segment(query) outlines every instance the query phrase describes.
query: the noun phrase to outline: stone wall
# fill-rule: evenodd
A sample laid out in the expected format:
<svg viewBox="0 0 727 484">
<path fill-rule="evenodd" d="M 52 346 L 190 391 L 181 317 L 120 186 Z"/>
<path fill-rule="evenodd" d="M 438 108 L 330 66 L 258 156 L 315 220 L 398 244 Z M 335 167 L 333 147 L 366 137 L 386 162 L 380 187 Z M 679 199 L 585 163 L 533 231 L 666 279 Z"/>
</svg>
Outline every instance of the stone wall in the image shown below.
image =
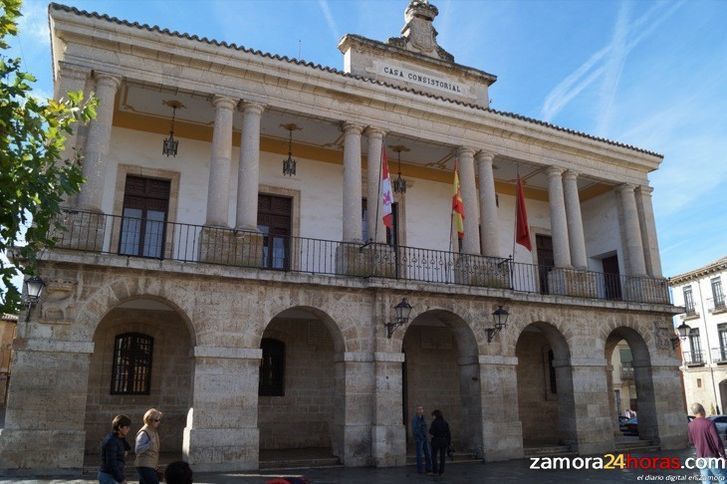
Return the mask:
<svg viewBox="0 0 727 484">
<path fill-rule="evenodd" d="M 524 446 L 551 444 L 558 444 L 560 436 L 558 412 L 558 395 L 551 393 L 550 389 L 547 363 L 548 351 L 550 347 L 542 333 L 526 331 L 522 333 L 516 347 L 516 355 L 518 359 L 517 374 L 518 398 L 518 409 L 522 424 Z"/>
<path fill-rule="evenodd" d="M 132 419 L 132 425 L 129 442 L 143 424 L 143 414 L 150 408 L 156 408 L 164 414 L 159 430 L 162 452 L 181 454 L 183 431 L 192 396 L 192 375 L 193 361 L 190 355 L 191 346 L 189 334 L 176 312 L 168 311 L 116 308 L 103 319 L 94 336 L 95 349 L 91 357 L 85 426 L 86 434 L 86 454 L 96 454 L 100 452 L 100 442 L 109 431 L 113 417 L 118 414 L 126 414 Z M 126 332 L 138 332 L 154 337 L 151 379 L 151 390 L 149 395 L 114 395 L 110 394 L 115 337 Z"/>
<path fill-rule="evenodd" d="M 260 449 L 272 449 L 316 447 L 331 447 L 331 424 L 333 417 L 334 377 L 334 357 L 333 344 L 328 331 L 322 322 L 314 320 L 284 320 L 274 319 L 266 329 L 263 337 L 277 339 L 285 344 L 284 396 L 260 396 L 258 402 L 258 422 L 260 433 Z"/>
<path fill-rule="evenodd" d="M 409 446 L 413 448 L 413 441 L 411 434 L 410 422 L 414 415 L 417 405 L 423 405 L 428 426 L 432 422 L 431 412 L 435 409 L 441 410 L 445 419 L 449 424 L 453 443 L 456 449 L 461 441 L 462 424 L 462 408 L 460 392 L 460 381 L 457 363 L 458 354 L 456 342 L 453 333 L 449 328 L 443 327 L 413 325 L 408 329 L 404 339 L 404 352 L 406 356 L 407 408 L 407 429 Z"/>
</svg>

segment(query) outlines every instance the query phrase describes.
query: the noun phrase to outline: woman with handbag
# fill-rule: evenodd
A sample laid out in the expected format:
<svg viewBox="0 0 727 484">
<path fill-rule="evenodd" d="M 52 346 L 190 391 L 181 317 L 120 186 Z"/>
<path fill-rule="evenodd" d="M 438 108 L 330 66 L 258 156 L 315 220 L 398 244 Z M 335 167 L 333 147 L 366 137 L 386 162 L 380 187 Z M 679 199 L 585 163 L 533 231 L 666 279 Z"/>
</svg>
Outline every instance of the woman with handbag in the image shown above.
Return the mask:
<svg viewBox="0 0 727 484">
<path fill-rule="evenodd" d="M 444 471 L 445 461 L 447 450 L 451 444 L 451 436 L 448 423 L 444 419 L 441 410 L 435 410 L 431 413 L 434 419 L 430 427 L 429 433 L 432 437 L 431 441 L 432 453 L 432 471 L 436 474 L 442 475 Z M 439 463 L 437 458 L 439 454 Z"/>
<path fill-rule="evenodd" d="M 159 484 L 160 480 L 159 476 L 158 465 L 160 446 L 160 442 L 158 434 L 158 429 L 163 413 L 153 408 L 147 411 L 144 416 L 144 426 L 137 432 L 135 444 L 135 451 L 136 455 L 135 464 L 139 478 L 139 484 Z"/>
</svg>

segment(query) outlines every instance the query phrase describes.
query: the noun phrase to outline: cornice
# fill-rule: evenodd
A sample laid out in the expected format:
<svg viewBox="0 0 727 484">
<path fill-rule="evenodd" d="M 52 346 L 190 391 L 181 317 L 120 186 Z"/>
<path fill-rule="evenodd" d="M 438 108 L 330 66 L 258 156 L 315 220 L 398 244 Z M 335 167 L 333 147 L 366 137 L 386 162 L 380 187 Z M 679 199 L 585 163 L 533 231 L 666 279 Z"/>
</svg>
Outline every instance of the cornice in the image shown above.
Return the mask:
<svg viewBox="0 0 727 484">
<path fill-rule="evenodd" d="M 727 257 L 722 257 L 716 261 L 694 270 L 674 276 L 669 279 L 669 285 L 672 287 L 704 277 L 715 273 L 727 270 Z"/>
</svg>

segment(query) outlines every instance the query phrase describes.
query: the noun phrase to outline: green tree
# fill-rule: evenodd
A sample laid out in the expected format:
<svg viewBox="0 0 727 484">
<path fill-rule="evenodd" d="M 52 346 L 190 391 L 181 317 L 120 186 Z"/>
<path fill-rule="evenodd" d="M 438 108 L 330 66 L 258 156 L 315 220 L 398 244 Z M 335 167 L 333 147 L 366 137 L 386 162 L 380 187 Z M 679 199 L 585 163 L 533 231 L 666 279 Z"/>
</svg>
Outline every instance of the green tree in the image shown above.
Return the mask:
<svg viewBox="0 0 727 484">
<path fill-rule="evenodd" d="M 16 35 L 22 0 L 2 0 L 0 16 L 0 253 L 8 257 L 8 250 L 13 249 L 15 262 L 27 274 L 34 274 L 38 253 L 44 248 L 53 246 L 53 240 L 48 236 L 49 230 L 57 226 L 56 217 L 65 198 L 78 192 L 83 181 L 79 157 L 76 153 L 71 159 L 61 159 L 65 146 L 65 140 L 76 123 L 86 123 L 95 117 L 96 100 L 92 98 L 84 102 L 82 92 L 70 92 L 61 100 L 41 100 L 32 95 L 32 86 L 36 79 L 29 73 L 21 71 L 21 59 L 8 57 L 9 38 Z M 20 302 L 20 294 L 11 281 L 20 272 L 4 257 L 0 257 L 0 270 L 4 291 L 0 298 L 0 312 L 17 312 Z"/>
</svg>

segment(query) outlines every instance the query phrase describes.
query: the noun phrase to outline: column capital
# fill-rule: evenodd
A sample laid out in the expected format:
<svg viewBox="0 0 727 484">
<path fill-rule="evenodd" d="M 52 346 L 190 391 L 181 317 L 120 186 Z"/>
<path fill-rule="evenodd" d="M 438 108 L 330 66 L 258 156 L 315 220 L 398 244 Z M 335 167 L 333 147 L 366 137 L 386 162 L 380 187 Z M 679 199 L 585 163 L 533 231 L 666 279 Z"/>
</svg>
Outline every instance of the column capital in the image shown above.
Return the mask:
<svg viewBox="0 0 727 484">
<path fill-rule="evenodd" d="M 636 188 L 636 185 L 629 183 L 623 183 L 618 185 L 617 185 L 615 189 L 620 193 L 630 192 L 634 192 Z"/>
<path fill-rule="evenodd" d="M 573 170 L 569 169 L 563 173 L 563 175 L 564 179 L 569 180 L 577 180 L 579 173 Z"/>
<path fill-rule="evenodd" d="M 563 168 L 553 165 L 547 168 L 546 172 L 549 177 L 561 177 L 564 171 Z"/>
<path fill-rule="evenodd" d="M 642 195 L 647 196 L 652 196 L 652 194 L 654 190 L 654 188 L 648 185 L 642 185 L 638 186 L 638 189 Z"/>
<path fill-rule="evenodd" d="M 252 112 L 260 116 L 265 109 L 266 105 L 262 103 L 254 101 L 246 101 L 242 100 L 239 105 L 240 110 L 244 113 Z"/>
<path fill-rule="evenodd" d="M 347 121 L 343 121 L 341 125 L 341 129 L 347 134 L 352 133 L 360 135 L 363 131 L 363 125 Z"/>
<path fill-rule="evenodd" d="M 491 152 L 482 150 L 479 150 L 475 155 L 476 158 L 478 162 L 488 162 L 492 163 L 494 160 L 495 154 Z"/>
<path fill-rule="evenodd" d="M 214 95 L 212 99 L 212 104 L 217 108 L 221 108 L 231 110 L 235 109 L 237 102 L 236 100 L 227 96 L 218 95 Z"/>
<path fill-rule="evenodd" d="M 369 137 L 377 138 L 381 140 L 386 133 L 384 129 L 376 127 L 370 126 L 368 126 L 365 131 L 365 134 Z"/>
<path fill-rule="evenodd" d="M 464 156 L 473 157 L 476 151 L 475 148 L 467 146 L 461 146 L 457 148 L 457 156 L 460 157 Z"/>
<path fill-rule="evenodd" d="M 58 62 L 59 67 L 58 71 L 61 73 L 61 77 L 68 78 L 83 80 L 87 79 L 90 74 L 91 70 L 85 67 L 63 61 Z"/>
<path fill-rule="evenodd" d="M 117 89 L 121 83 L 122 77 L 103 72 L 95 71 L 94 75 L 97 85 L 106 85 L 115 89 Z"/>
</svg>

